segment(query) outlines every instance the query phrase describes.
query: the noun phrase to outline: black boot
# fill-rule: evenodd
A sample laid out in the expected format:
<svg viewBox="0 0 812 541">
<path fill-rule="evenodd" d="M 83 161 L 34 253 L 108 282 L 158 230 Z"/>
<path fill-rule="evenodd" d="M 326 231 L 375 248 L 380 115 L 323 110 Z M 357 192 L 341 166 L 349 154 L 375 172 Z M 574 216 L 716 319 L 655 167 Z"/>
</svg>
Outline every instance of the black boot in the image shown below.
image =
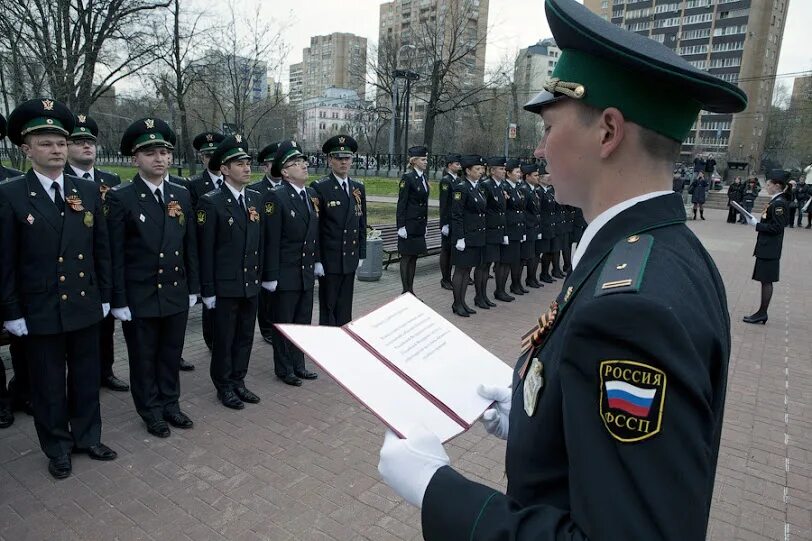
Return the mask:
<svg viewBox="0 0 812 541">
<path fill-rule="evenodd" d="M 691 219 L 696 220 L 697 214 L 697 210 L 695 207 L 693 210 L 693 218 Z"/>
<path fill-rule="evenodd" d="M 440 255 L 440 268 L 442 277 L 441 280 L 441 288 L 448 290 L 454 290 L 451 281 L 451 249 L 442 248 Z"/>
<path fill-rule="evenodd" d="M 704 209 L 702 208 L 700 208 L 700 216 L 701 220 L 705 220 L 704 213 Z"/>
</svg>

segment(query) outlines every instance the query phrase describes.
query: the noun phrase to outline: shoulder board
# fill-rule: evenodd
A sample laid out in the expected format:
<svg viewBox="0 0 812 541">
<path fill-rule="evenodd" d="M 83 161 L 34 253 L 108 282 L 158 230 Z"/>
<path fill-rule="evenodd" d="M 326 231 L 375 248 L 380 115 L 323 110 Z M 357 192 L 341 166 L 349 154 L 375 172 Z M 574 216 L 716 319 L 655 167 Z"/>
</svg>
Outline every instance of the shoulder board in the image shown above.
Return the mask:
<svg viewBox="0 0 812 541">
<path fill-rule="evenodd" d="M 259 191 L 252 188 L 250 187 L 252 186 L 248 186 L 247 185 L 246 190 L 252 192 L 252 194 L 253 194 L 258 196 L 262 194 Z"/>
<path fill-rule="evenodd" d="M 217 194 L 221 192 L 221 190 L 219 190 L 215 189 L 208 192 L 199 197 L 201 198 L 199 199 L 214 199 L 214 198 Z"/>
<path fill-rule="evenodd" d="M 364 186 L 364 182 L 360 180 L 354 179 L 354 178 L 349 180 L 352 180 L 350 181 L 361 186 Z"/>
<path fill-rule="evenodd" d="M 310 185 L 321 184 L 329 181 L 331 177 L 332 176 L 328 175 L 316 180 Z"/>
<path fill-rule="evenodd" d="M 606 260 L 596 285 L 595 297 L 618 293 L 635 293 L 639 291 L 642 285 L 645 270 L 654 241 L 653 235 L 633 235 L 618 242 Z"/>
</svg>

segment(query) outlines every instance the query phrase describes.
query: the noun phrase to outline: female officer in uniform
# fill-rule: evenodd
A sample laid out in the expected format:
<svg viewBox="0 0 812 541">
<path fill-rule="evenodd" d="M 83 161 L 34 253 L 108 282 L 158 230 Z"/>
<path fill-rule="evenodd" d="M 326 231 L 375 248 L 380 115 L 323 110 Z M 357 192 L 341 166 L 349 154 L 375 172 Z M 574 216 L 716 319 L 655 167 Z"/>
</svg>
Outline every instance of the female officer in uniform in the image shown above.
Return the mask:
<svg viewBox="0 0 812 541">
<path fill-rule="evenodd" d="M 525 221 L 525 204 L 524 193 L 519 189 L 517 184 L 521 177 L 520 162 L 516 159 L 509 159 L 506 164 L 506 181 L 503 185 L 506 196 L 506 231 L 509 241 L 508 245 L 503 245 L 501 249 L 501 265 L 503 274 L 501 283 L 497 280 L 497 286 L 501 292 L 505 294 L 505 285 L 508 272 L 510 273 L 511 281 L 510 292 L 517 295 L 523 295 L 530 292 L 521 286 L 522 259 L 521 252 L 521 245 L 526 240 Z"/>
<path fill-rule="evenodd" d="M 426 252 L 427 217 L 429 193 L 429 185 L 425 175 L 428 151 L 424 146 L 416 146 L 408 149 L 409 161 L 409 171 L 403 175 L 400 184 L 397 206 L 398 248 L 401 257 L 400 266 L 400 271 L 402 286 L 402 293 L 410 292 L 414 295 L 413 285 L 416 268 L 416 262 L 419 255 Z"/>
<path fill-rule="evenodd" d="M 477 155 L 461 156 L 460 163 L 463 169 L 464 180 L 454 185 L 451 215 L 451 233 L 455 246 L 452 256 L 454 271 L 452 280 L 454 299 L 452 310 L 457 316 L 466 317 L 477 312 L 466 305 L 465 296 L 471 269 L 478 266 L 482 259 L 485 242 L 486 220 L 486 200 L 477 187 L 477 183 L 482 171 L 481 157 Z M 477 300 L 485 293 L 480 290 L 482 284 L 477 280 L 475 283 Z"/>
<path fill-rule="evenodd" d="M 536 189 L 539 177 L 537 164 L 526 164 L 521 166 L 522 180 L 519 185 L 525 199 L 525 231 L 526 239 L 521 246 L 521 257 L 527 269 L 526 282 L 527 287 L 539 288 L 544 285 L 538 281 L 537 274 L 540 253 L 537 249 L 541 234 L 539 219 L 540 215 L 540 202 L 538 193 Z"/>
</svg>

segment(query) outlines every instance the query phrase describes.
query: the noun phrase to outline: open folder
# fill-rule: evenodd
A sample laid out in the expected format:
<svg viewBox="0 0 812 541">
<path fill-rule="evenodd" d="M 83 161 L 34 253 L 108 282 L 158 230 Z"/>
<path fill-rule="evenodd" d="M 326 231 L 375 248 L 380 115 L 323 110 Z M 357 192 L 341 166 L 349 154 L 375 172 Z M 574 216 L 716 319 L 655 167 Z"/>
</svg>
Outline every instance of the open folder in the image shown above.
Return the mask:
<svg viewBox="0 0 812 541">
<path fill-rule="evenodd" d="M 742 214 L 747 218 L 753 218 L 753 215 L 737 202 L 735 201 L 730 201 L 730 205 L 735 209 Z"/>
<path fill-rule="evenodd" d="M 413 425 L 422 424 L 445 442 L 470 428 L 492 402 L 477 395 L 478 385 L 508 386 L 511 382 L 512 369 L 447 320 L 410 294 L 405 294 L 366 315 L 342 327 L 277 324 L 277 328 L 317 364 L 396 433 L 402 437 Z"/>
</svg>

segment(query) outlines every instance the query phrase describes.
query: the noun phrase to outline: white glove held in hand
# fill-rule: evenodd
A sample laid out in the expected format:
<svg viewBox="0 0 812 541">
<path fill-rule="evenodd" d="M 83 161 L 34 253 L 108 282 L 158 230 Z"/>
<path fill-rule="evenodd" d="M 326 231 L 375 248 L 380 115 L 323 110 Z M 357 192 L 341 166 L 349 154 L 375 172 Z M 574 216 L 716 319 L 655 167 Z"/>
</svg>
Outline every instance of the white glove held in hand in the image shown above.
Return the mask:
<svg viewBox="0 0 812 541">
<path fill-rule="evenodd" d="M 110 312 L 110 303 L 102 303 L 103 317 L 105 319 Z"/>
<path fill-rule="evenodd" d="M 207 309 L 214 309 L 216 305 L 216 296 L 212 296 L 210 297 L 202 297 L 202 300 Z"/>
<path fill-rule="evenodd" d="M 15 336 L 20 337 L 28 334 L 27 325 L 24 318 L 20 318 L 18 319 L 4 322 L 3 327 L 10 333 Z"/>
<path fill-rule="evenodd" d="M 504 245 L 508 245 L 509 244 L 509 240 L 508 236 L 503 236 L 502 244 Z"/>
<path fill-rule="evenodd" d="M 275 292 L 275 289 L 276 291 L 278 285 L 278 281 L 274 280 L 275 281 L 270 281 L 262 282 L 261 286 L 270 292 Z"/>
<path fill-rule="evenodd" d="M 751 216 L 749 217 L 745 215 L 745 218 L 748 224 L 752 226 L 755 226 L 758 222 L 758 221 L 755 217 Z"/>
<path fill-rule="evenodd" d="M 408 502 L 420 509 L 429 482 L 438 469 L 449 464 L 450 460 L 437 436 L 429 431 L 424 427 L 418 426 L 408 431 L 406 439 L 399 439 L 391 430 L 387 430 L 384 443 L 381 449 L 378 470 L 384 482 Z"/>
<path fill-rule="evenodd" d="M 366 259 L 359 259 L 359 260 L 358 264 L 357 269 L 360 269 L 363 264 L 365 260 Z"/>
<path fill-rule="evenodd" d="M 464 251 L 465 249 L 465 240 L 463 239 L 458 239 L 455 245 L 455 248 L 459 251 Z"/>
<path fill-rule="evenodd" d="M 187 297 L 189 297 L 189 306 L 190 308 L 194 306 L 197 302 L 197 295 L 193 295 L 191 294 Z"/>
<path fill-rule="evenodd" d="M 404 239 L 408 238 L 407 237 L 406 227 L 400 227 L 397 232 L 398 236 Z"/>
<path fill-rule="evenodd" d="M 111 311 L 115 319 L 122 321 L 132 321 L 132 316 L 129 307 L 125 307 L 121 308 L 113 308 Z"/>
<path fill-rule="evenodd" d="M 481 384 L 477 390 L 478 394 L 482 397 L 495 402 L 494 406 L 483 413 L 482 420 L 483 424 L 487 432 L 501 439 L 507 439 L 509 428 L 509 416 L 511 408 L 512 393 L 512 389 L 508 387 L 487 387 Z"/>
<path fill-rule="evenodd" d="M 449 226 L 447 225 L 443 225 L 441 229 L 441 234 L 444 236 L 448 236 L 449 234 Z"/>
<path fill-rule="evenodd" d="M 538 239 L 536 240 L 542 240 L 542 235 L 543 234 L 539 233 L 536 238 Z"/>
<path fill-rule="evenodd" d="M 323 277 L 325 274 L 323 266 L 320 262 L 316 262 L 314 265 L 314 276 L 318 278 L 319 277 Z"/>
</svg>

